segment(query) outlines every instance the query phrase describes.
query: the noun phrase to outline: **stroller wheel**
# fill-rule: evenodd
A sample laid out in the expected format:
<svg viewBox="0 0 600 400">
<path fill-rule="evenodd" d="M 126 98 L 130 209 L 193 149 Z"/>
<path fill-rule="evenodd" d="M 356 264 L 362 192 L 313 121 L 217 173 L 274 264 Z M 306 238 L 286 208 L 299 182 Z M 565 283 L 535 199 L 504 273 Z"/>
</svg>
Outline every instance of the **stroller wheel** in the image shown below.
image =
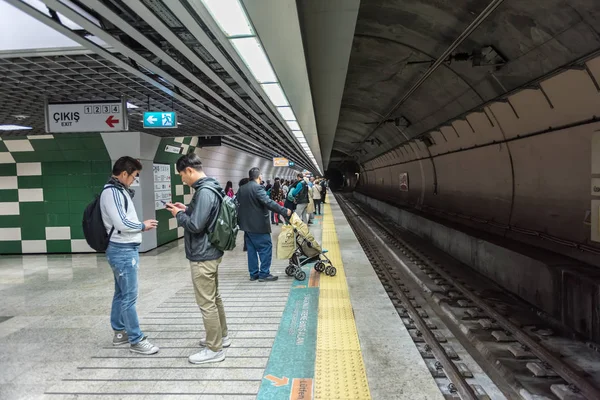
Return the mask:
<svg viewBox="0 0 600 400">
<path fill-rule="evenodd" d="M 330 269 L 330 273 L 329 275 L 333 277 L 334 276 L 336 275 L 337 271 L 337 269 L 335 267 L 331 266 Z"/>
<path fill-rule="evenodd" d="M 304 271 L 300 270 L 295 274 L 295 279 L 300 281 L 304 281 L 306 277 L 306 273 Z"/>
<path fill-rule="evenodd" d="M 332 275 L 332 272 L 331 272 L 333 268 L 332 266 L 327 266 L 325 269 L 325 274 L 329 276 Z"/>
<path fill-rule="evenodd" d="M 287 276 L 293 276 L 295 273 L 295 266 L 289 265 L 291 266 L 286 267 L 285 272 Z"/>
<path fill-rule="evenodd" d="M 318 272 L 323 272 L 325 269 L 325 264 L 321 261 L 319 261 L 315 264 L 314 269 Z"/>
</svg>

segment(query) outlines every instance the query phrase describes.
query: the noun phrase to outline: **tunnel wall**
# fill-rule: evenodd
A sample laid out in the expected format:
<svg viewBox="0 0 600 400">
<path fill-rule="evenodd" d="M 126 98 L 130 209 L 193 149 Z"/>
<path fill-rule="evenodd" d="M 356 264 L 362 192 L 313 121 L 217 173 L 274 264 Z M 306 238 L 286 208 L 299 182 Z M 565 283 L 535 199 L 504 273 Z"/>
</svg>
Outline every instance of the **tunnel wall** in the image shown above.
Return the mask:
<svg viewBox="0 0 600 400">
<path fill-rule="evenodd" d="M 404 207 L 412 207 L 478 229 L 551 250 L 600 267 L 600 244 L 592 240 L 592 229 L 598 229 L 596 211 L 591 208 L 592 138 L 600 129 L 600 57 L 588 61 L 582 68 L 565 70 L 531 87 L 513 93 L 504 99 L 490 103 L 425 135 L 431 142 L 416 139 L 363 164 L 357 191 Z M 408 173 L 409 191 L 400 191 L 399 178 L 401 173 Z"/>
<path fill-rule="evenodd" d="M 422 214 L 399 208 L 390 203 L 372 198 L 354 191 L 354 197 L 361 202 L 368 205 L 402 227 L 427 240 L 443 251 L 482 274 L 566 326 L 577 332 L 589 340 L 600 343 L 600 270 L 591 266 L 581 266 L 577 261 L 561 256 L 552 257 L 545 251 L 532 251 L 527 247 L 510 245 L 507 240 L 488 234 L 483 238 L 470 230 L 462 230 L 454 224 L 428 218 Z"/>
</svg>

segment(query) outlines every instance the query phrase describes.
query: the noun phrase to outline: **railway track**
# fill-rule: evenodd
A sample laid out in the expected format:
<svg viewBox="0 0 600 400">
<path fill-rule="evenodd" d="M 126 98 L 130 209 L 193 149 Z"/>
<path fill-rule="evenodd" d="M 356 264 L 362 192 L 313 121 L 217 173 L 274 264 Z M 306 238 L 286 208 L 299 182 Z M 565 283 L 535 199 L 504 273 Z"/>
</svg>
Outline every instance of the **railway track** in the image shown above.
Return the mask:
<svg viewBox="0 0 600 400">
<path fill-rule="evenodd" d="M 389 219 L 343 195 L 335 195 L 340 205 L 403 321 L 425 360 L 442 393 L 448 398 L 473 399 L 534 399 L 591 400 L 600 399 L 600 355 L 584 343 L 560 334 L 528 305 L 477 273 L 413 235 L 393 224 Z"/>
</svg>

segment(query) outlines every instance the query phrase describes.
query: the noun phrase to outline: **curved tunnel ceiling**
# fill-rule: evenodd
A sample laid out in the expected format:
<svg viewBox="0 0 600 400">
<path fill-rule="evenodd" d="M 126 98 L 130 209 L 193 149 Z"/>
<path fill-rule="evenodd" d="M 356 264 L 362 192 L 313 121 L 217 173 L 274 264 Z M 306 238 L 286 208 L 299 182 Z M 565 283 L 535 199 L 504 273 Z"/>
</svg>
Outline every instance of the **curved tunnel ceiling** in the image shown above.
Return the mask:
<svg viewBox="0 0 600 400">
<path fill-rule="evenodd" d="M 474 66 L 472 60 L 445 62 L 390 117 L 403 117 L 411 123 L 407 128 L 403 119 L 397 128 L 394 122 L 384 123 L 374 132 L 377 125 L 428 68 L 487 6 L 491 0 L 459 0 L 451 2 L 440 0 L 362 0 L 360 6 L 332 154 L 332 163 L 339 162 L 341 154 L 348 154 L 361 161 L 368 160 L 406 141 L 489 101 L 505 94 L 578 59 L 592 54 L 600 49 L 600 2 L 592 0 L 547 0 L 542 2 L 504 1 L 452 54 L 469 53 L 491 46 L 506 62 L 501 66 Z M 360 143 L 370 135 L 374 142 Z"/>
</svg>

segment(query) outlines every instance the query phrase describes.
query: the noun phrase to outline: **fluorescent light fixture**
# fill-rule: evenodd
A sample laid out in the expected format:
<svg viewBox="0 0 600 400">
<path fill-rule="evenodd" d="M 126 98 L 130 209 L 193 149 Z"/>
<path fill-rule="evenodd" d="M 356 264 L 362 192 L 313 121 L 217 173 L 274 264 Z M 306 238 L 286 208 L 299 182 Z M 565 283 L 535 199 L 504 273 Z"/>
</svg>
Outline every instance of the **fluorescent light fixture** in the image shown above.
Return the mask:
<svg viewBox="0 0 600 400">
<path fill-rule="evenodd" d="M 130 109 L 135 109 L 139 108 L 139 107 L 131 103 L 127 102 L 127 108 Z"/>
<path fill-rule="evenodd" d="M 264 91 L 269 98 L 273 105 L 277 107 L 282 106 L 289 106 L 287 99 L 279 83 L 270 83 L 268 84 L 263 84 L 261 85 Z"/>
<path fill-rule="evenodd" d="M 284 120 L 288 121 L 295 120 L 296 120 L 296 118 L 290 106 L 286 107 L 277 107 L 278 111 Z"/>
<path fill-rule="evenodd" d="M 286 121 L 287 124 L 291 130 L 298 130 L 300 129 L 299 125 L 297 121 Z"/>
<path fill-rule="evenodd" d="M 301 143 L 307 143 L 306 139 L 304 138 L 297 138 L 297 140 Z"/>
<path fill-rule="evenodd" d="M 300 131 L 293 131 L 294 136 L 297 138 L 304 138 L 304 136 L 302 132 Z"/>
<path fill-rule="evenodd" d="M 229 37 L 243 35 L 254 35 L 252 28 L 245 11 L 239 1 L 240 0 L 201 0 L 204 4 L 225 35 Z"/>
<path fill-rule="evenodd" d="M 247 37 L 245 38 L 239 38 L 230 40 L 236 50 L 259 83 L 272 82 L 276 82 L 277 78 L 274 72 L 263 48 L 256 37 Z"/>
<path fill-rule="evenodd" d="M 3 131 L 23 130 L 30 130 L 33 128 L 31 127 L 15 125 L 12 125 L 8 124 L 6 125 L 0 125 L 0 130 Z"/>
</svg>

